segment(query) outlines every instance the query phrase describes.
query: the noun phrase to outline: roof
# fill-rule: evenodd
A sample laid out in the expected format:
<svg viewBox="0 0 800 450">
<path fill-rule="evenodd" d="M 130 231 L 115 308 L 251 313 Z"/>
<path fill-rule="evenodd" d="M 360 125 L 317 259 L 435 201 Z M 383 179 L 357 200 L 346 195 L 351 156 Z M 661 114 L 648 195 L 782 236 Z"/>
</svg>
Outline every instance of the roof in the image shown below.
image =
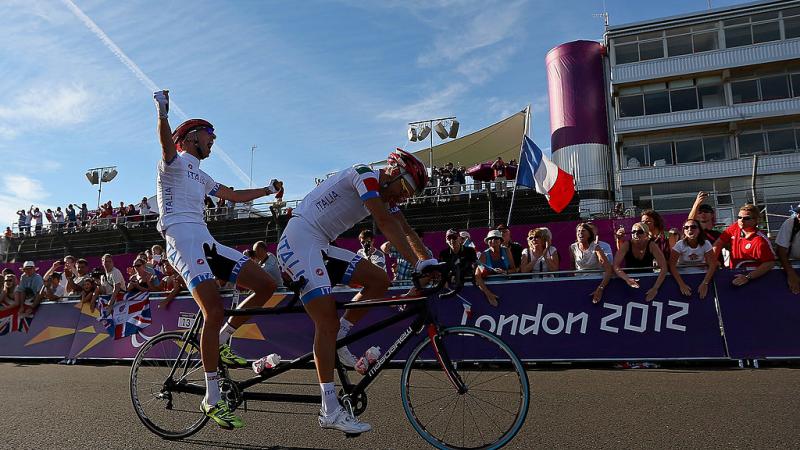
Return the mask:
<svg viewBox="0 0 800 450">
<path fill-rule="evenodd" d="M 618 25 L 609 26 L 606 31 L 606 35 L 616 35 L 625 34 L 629 32 L 638 32 L 652 28 L 662 28 L 668 26 L 676 26 L 712 20 L 750 13 L 800 6 L 800 0 L 761 0 L 763 1 L 750 2 L 732 6 L 709 9 L 700 11 L 630 23 Z"/>
</svg>

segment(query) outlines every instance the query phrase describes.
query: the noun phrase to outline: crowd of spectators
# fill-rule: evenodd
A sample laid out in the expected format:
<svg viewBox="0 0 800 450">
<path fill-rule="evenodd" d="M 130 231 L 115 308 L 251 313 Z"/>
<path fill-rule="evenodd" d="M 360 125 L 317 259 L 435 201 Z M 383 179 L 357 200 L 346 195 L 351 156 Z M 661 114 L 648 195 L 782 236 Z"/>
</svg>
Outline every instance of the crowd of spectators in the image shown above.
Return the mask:
<svg viewBox="0 0 800 450">
<path fill-rule="evenodd" d="M 80 205 L 74 204 L 69 204 L 63 209 L 59 206 L 54 211 L 49 208 L 43 212 L 37 207 L 33 205 L 27 210 L 23 209 L 16 212 L 18 232 L 15 236 L 10 226 L 5 230 L 4 237 L 9 238 L 20 236 L 34 236 L 49 233 L 70 233 L 100 229 L 109 229 L 124 224 L 132 228 L 142 223 L 152 221 L 157 218 L 157 213 L 149 203 L 147 198 L 143 197 L 137 205 L 120 202 L 118 207 L 114 207 L 111 201 L 101 204 L 98 209 L 89 209 L 85 202 Z"/>
</svg>

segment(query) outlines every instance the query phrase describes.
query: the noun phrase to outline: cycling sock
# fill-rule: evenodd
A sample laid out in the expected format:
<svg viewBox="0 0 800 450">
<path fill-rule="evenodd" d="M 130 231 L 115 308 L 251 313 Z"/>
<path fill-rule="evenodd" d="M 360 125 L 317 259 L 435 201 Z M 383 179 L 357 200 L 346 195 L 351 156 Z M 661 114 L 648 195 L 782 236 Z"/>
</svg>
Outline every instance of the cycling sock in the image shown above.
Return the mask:
<svg viewBox="0 0 800 450">
<path fill-rule="evenodd" d="M 205 372 L 206 389 L 205 404 L 214 406 L 221 398 L 219 383 L 218 374 L 215 370 L 215 372 Z"/>
<path fill-rule="evenodd" d="M 340 328 L 337 335 L 337 340 L 341 339 L 347 335 L 354 324 L 349 321 L 343 317 L 341 317 L 340 322 Z"/>
<path fill-rule="evenodd" d="M 227 344 L 231 336 L 235 333 L 236 329 L 230 323 L 226 322 L 221 329 L 219 337 L 219 341 L 220 345 Z"/>
<path fill-rule="evenodd" d="M 329 415 L 337 410 L 340 406 L 336 393 L 335 384 L 334 382 L 330 382 L 326 383 L 320 383 L 320 387 L 322 395 L 322 411 L 325 416 Z"/>
</svg>

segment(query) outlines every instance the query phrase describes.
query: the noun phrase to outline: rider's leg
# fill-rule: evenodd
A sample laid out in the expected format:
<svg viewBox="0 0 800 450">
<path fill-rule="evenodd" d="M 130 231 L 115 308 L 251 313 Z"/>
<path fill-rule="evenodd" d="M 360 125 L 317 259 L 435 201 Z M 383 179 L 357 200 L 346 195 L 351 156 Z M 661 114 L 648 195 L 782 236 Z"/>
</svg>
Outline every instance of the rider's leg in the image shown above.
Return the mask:
<svg viewBox="0 0 800 450">
<path fill-rule="evenodd" d="M 351 279 L 351 283 L 363 286 L 362 290 L 354 296 L 352 301 L 358 301 L 364 299 L 379 299 L 384 297 L 390 285 L 386 271 L 366 260 L 362 259 L 357 264 Z M 349 332 L 353 325 L 359 321 L 368 313 L 368 309 L 350 309 L 345 312 L 340 321 L 336 339 L 340 339 L 346 336 Z M 350 351 L 346 345 L 338 349 L 339 358 L 342 363 L 348 366 L 354 366 L 357 359 Z"/>
<path fill-rule="evenodd" d="M 193 297 L 203 313 L 204 321 L 200 342 L 201 359 L 206 376 L 207 387 L 205 399 L 206 404 L 214 405 L 220 398 L 219 384 L 216 377 L 219 354 L 219 338 L 217 330 L 222 326 L 224 315 L 224 310 L 221 297 L 216 283 L 212 278 L 199 283 L 191 292 Z"/>
<path fill-rule="evenodd" d="M 262 306 L 267 302 L 274 292 L 276 288 L 276 283 L 257 265 L 251 261 L 247 261 L 242 267 L 237 279 L 237 285 L 243 287 L 252 291 L 252 292 L 243 302 L 239 303 L 237 309 L 257 308 Z M 220 342 L 225 343 L 235 330 L 240 326 L 249 320 L 250 316 L 232 316 L 222 328 L 220 335 Z"/>
<path fill-rule="evenodd" d="M 322 399 L 323 413 L 328 414 L 339 406 L 334 390 L 326 389 L 333 384 L 336 341 L 336 335 L 339 328 L 338 317 L 334 298 L 328 294 L 313 299 L 305 304 L 305 308 L 315 325 L 314 345 L 313 349 L 318 378 L 322 391 Z"/>
</svg>

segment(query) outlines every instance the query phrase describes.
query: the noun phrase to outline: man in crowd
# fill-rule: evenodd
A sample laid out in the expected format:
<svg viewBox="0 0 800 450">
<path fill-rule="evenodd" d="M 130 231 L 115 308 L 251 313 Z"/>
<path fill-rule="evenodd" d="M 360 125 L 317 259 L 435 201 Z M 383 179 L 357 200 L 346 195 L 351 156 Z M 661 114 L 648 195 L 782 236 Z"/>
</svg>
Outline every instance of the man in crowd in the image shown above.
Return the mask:
<svg viewBox="0 0 800 450">
<path fill-rule="evenodd" d="M 384 253 L 373 245 L 374 237 L 372 230 L 364 229 L 359 233 L 359 240 L 362 248 L 357 251 L 357 255 L 368 260 L 385 271 L 386 271 L 386 258 Z"/>
<path fill-rule="evenodd" d="M 30 309 L 24 313 L 30 318 L 41 301 L 40 293 L 44 284 L 43 277 L 36 272 L 36 268 L 33 261 L 25 261 L 23 265 L 23 272 L 19 279 L 19 283 L 15 289 L 14 294 L 14 305 L 26 306 Z"/>
<path fill-rule="evenodd" d="M 381 245 L 380 250 L 386 255 L 395 260 L 395 264 L 393 267 L 394 276 L 393 281 L 402 281 L 411 280 L 411 277 L 414 270 L 414 265 L 405 259 L 393 245 L 388 241 Z M 416 235 L 422 240 L 424 233 L 421 229 L 414 229 Z M 428 258 L 433 258 L 433 253 L 426 245 L 424 248 L 427 254 Z"/>
<path fill-rule="evenodd" d="M 125 290 L 125 280 L 121 271 L 114 266 L 114 262 L 112 256 L 109 254 L 104 254 L 101 259 L 104 272 L 100 281 L 100 286 L 103 294 L 112 296 L 109 305 L 112 306 L 117 300 L 121 299 L 121 295 Z"/>
<path fill-rule="evenodd" d="M 511 240 L 511 231 L 505 224 L 501 224 L 496 227 L 496 230 L 501 231 L 503 240 L 501 245 L 510 249 L 514 262 L 516 267 L 520 267 L 521 260 L 523 248 L 518 242 Z"/>
<path fill-rule="evenodd" d="M 494 173 L 495 188 L 499 196 L 504 197 L 506 188 L 506 164 L 499 155 L 496 160 L 491 167 Z"/>
<path fill-rule="evenodd" d="M 762 276 L 774 267 L 775 261 L 775 254 L 767 237 L 757 229 L 759 210 L 753 204 L 746 204 L 740 208 L 736 222 L 723 231 L 713 246 L 716 260 L 718 259 L 724 246 L 730 245 L 731 257 L 729 267 L 733 269 L 739 267 L 740 263 L 750 263 L 755 264 L 756 268 L 748 273 L 736 275 L 732 283 L 736 286 L 742 286 Z"/>
<path fill-rule="evenodd" d="M 40 297 L 42 301 L 59 301 L 66 295 L 65 287 L 59 283 L 62 278 L 62 274 L 58 272 L 52 272 L 49 277 L 45 278 L 44 286 L 42 288 L 40 292 Z"/>
<path fill-rule="evenodd" d="M 266 243 L 263 241 L 257 241 L 253 246 L 252 250 L 255 252 L 255 261 L 270 277 L 276 284 L 277 287 L 284 287 L 283 278 L 278 263 L 277 258 L 275 255 L 268 251 Z"/>
<path fill-rule="evenodd" d="M 463 241 L 458 231 L 454 229 L 449 229 L 446 233 L 446 241 L 447 247 L 439 253 L 439 261 L 448 263 L 448 267 L 452 272 L 457 267 L 463 280 L 468 280 L 473 279 L 475 268 L 478 258 L 475 249 L 472 247 L 465 246 Z"/>
<path fill-rule="evenodd" d="M 800 259 L 800 204 L 795 208 L 793 208 L 793 213 L 782 225 L 777 236 L 776 241 L 778 257 L 787 277 L 787 283 L 790 290 L 793 294 L 800 294 L 800 277 L 795 269 L 791 265 L 790 259 L 796 260 Z"/>
<path fill-rule="evenodd" d="M 66 262 L 67 258 L 65 256 L 65 274 L 68 269 L 72 275 L 72 277 L 68 279 L 67 291 L 73 294 L 80 294 L 83 290 L 83 284 L 86 279 L 91 277 L 88 268 L 88 263 L 85 259 L 81 258 L 75 262 L 74 267 L 68 262 Z"/>
<path fill-rule="evenodd" d="M 714 209 L 710 204 L 705 203 L 709 197 L 709 193 L 700 190 L 697 195 L 696 199 L 690 212 L 687 219 L 697 219 L 701 226 L 701 237 L 713 243 L 720 236 L 721 232 L 714 229 L 716 218 Z"/>
</svg>

